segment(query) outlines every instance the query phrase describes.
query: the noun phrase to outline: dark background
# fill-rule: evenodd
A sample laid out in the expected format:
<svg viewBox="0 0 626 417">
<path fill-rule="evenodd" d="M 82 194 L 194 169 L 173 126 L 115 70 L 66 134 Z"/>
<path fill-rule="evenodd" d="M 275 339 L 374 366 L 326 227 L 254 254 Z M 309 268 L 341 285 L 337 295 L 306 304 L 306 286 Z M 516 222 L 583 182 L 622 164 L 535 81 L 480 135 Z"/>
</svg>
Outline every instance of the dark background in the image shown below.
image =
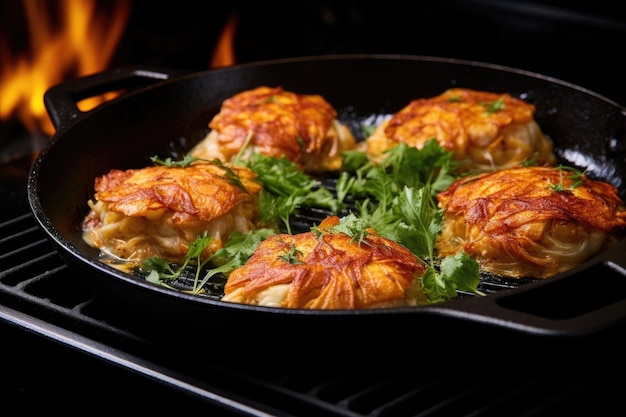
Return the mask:
<svg viewBox="0 0 626 417">
<path fill-rule="evenodd" d="M 332 0 L 289 2 L 239 1 L 223 2 L 199 2 L 184 0 L 169 3 L 134 0 L 128 26 L 112 65 L 132 63 L 202 71 L 207 68 L 217 38 L 227 18 L 235 12 L 238 17 L 235 44 L 235 55 L 238 63 L 297 56 L 351 53 L 382 53 L 423 55 L 473 60 L 513 67 L 543 74 L 576 84 L 601 94 L 622 104 L 626 103 L 626 18 L 615 2 L 596 1 L 573 5 L 580 2 L 551 1 L 443 0 L 423 2 Z"/>
</svg>

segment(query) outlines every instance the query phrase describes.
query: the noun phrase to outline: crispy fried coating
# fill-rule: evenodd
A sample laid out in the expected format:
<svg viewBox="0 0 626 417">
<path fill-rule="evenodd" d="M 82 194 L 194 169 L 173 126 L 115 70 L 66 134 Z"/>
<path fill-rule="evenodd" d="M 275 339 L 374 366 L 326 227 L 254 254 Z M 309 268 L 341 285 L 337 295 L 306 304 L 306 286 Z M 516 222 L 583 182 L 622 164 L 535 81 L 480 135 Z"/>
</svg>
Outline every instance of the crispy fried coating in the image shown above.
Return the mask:
<svg viewBox="0 0 626 417">
<path fill-rule="evenodd" d="M 437 249 L 440 257 L 464 251 L 477 260 L 483 270 L 494 274 L 516 278 L 523 277 L 547 278 L 570 269 L 600 252 L 616 242 L 616 235 L 626 227 L 626 207 L 618 195 L 617 189 L 609 183 L 591 180 L 584 175 L 578 177 L 576 172 L 554 167 L 528 167 L 507 169 L 459 179 L 446 190 L 437 196 L 440 207 L 444 209 L 445 226 L 437 242 Z"/>
<path fill-rule="evenodd" d="M 410 251 L 393 241 L 380 237 L 372 230 L 360 244 L 344 233 L 330 232 L 331 228 L 339 223 L 339 217 L 330 216 L 318 226 L 319 235 L 309 232 L 291 235 L 287 234 L 274 235 L 260 243 L 255 252 L 245 265 L 233 271 L 227 281 L 223 301 L 290 308 L 317 309 L 356 309 L 412 305 L 427 300 L 419 278 L 423 275 L 425 268 Z"/>
<path fill-rule="evenodd" d="M 555 162 L 552 143 L 544 134 L 534 119 L 535 106 L 508 94 L 503 94 L 459 88 L 451 88 L 437 97 L 416 99 L 377 127 L 374 133 L 366 139 L 363 146 L 365 151 L 376 158 L 383 152 L 402 142 L 421 149 L 428 140 L 435 138 L 442 147 L 454 152 L 455 158 L 460 164 L 460 171 L 472 170 L 481 172 L 512 167 L 520 164 L 526 160 L 534 160 L 538 165 L 551 164 Z"/>
<path fill-rule="evenodd" d="M 284 156 L 306 172 L 312 173 L 340 169 L 342 160 L 341 152 L 355 148 L 356 142 L 350 130 L 336 119 L 337 111 L 320 95 L 297 94 L 278 87 L 261 86 L 254 89 L 241 92 L 224 101 L 219 112 L 209 123 L 210 133 L 190 151 L 190 155 L 209 160 L 216 158 L 226 162 L 233 162 L 245 145 L 244 151 L 238 156 L 246 160 L 253 152 L 278 158 Z"/>
<path fill-rule="evenodd" d="M 187 167 L 152 166 L 139 169 L 119 170 L 115 169 L 95 180 L 95 192 L 93 200 L 89 201 L 90 211 L 83 222 L 83 237 L 91 245 L 113 256 L 130 261 L 139 262 L 151 256 L 158 256 L 174 262 L 182 261 L 187 252 L 188 244 L 207 231 L 213 240 L 203 255 L 208 256 L 220 248 L 231 233 L 235 231 L 247 232 L 253 229 L 258 218 L 258 196 L 261 186 L 254 181 L 255 174 L 247 168 L 237 167 L 230 168 L 241 183 L 237 185 L 226 168 L 212 163 L 198 163 Z"/>
</svg>

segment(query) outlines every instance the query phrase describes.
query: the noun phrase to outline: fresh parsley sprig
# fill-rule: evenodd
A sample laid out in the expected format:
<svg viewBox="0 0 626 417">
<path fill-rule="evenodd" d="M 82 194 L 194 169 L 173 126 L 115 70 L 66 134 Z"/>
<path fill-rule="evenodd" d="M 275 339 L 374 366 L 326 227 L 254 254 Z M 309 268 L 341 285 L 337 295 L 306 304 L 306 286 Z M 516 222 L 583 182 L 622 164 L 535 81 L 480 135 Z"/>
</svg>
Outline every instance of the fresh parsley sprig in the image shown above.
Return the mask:
<svg viewBox="0 0 626 417">
<path fill-rule="evenodd" d="M 143 261 L 139 269 L 140 273 L 147 273 L 146 280 L 150 282 L 172 288 L 167 282 L 177 280 L 190 265 L 196 264 L 196 276 L 199 274 L 202 266 L 201 257 L 204 250 L 210 243 L 214 239 L 205 233 L 197 237 L 195 241 L 191 242 L 188 246 L 186 255 L 182 264 L 175 267 L 163 258 L 155 256 L 150 257 Z"/>
<path fill-rule="evenodd" d="M 194 157 L 190 155 L 186 154 L 182 160 L 174 160 L 170 157 L 163 159 L 156 155 L 149 158 L 155 165 L 159 165 L 169 167 L 183 167 L 181 168 L 187 167 L 194 162 L 199 161 L 206 161 L 206 160 L 199 158 Z"/>
<path fill-rule="evenodd" d="M 298 259 L 298 256 L 302 256 L 303 252 L 297 249 L 295 245 L 292 243 L 289 247 L 289 249 L 285 249 L 283 254 L 278 257 L 288 263 L 295 265 L 299 264 L 303 264 L 303 262 Z"/>
<path fill-rule="evenodd" d="M 227 277 L 233 270 L 245 264 L 249 258 L 254 252 L 259 243 L 271 235 L 275 233 L 275 230 L 263 228 L 251 231 L 247 233 L 235 232 L 230 235 L 225 245 L 209 258 L 202 264 L 200 270 L 205 268 L 209 264 L 213 265 L 198 284 L 194 284 L 194 293 L 199 292 L 216 274 L 221 274 Z"/>
<path fill-rule="evenodd" d="M 226 172 L 223 176 L 228 182 L 234 185 L 242 190 L 247 193 L 249 193 L 248 189 L 245 186 L 236 172 L 230 167 L 226 165 L 219 159 L 215 159 L 210 162 L 221 168 Z"/>
<path fill-rule="evenodd" d="M 350 195 L 356 200 L 371 197 L 383 202 L 381 193 L 386 195 L 389 191 L 396 195 L 406 186 L 416 188 L 427 186 L 431 192 L 434 201 L 435 195 L 444 190 L 457 178 L 455 172 L 459 164 L 454 160 L 452 152 L 447 151 L 434 139 L 429 139 L 421 150 L 402 143 L 385 152 L 385 159 L 379 164 L 372 163 L 362 151 L 353 151 L 346 153 L 345 162 L 337 186 L 338 195 L 345 196 Z"/>
<path fill-rule="evenodd" d="M 584 176 L 586 171 L 581 171 L 573 167 L 563 165 L 559 164 L 555 169 L 559 170 L 560 180 L 558 184 L 549 184 L 548 187 L 552 190 L 556 192 L 561 192 L 574 189 L 578 187 L 583 184 Z M 564 172 L 570 172 L 571 174 L 567 176 L 572 182 L 569 187 L 566 187 L 564 181 Z"/>
<path fill-rule="evenodd" d="M 422 279 L 423 288 L 433 303 L 455 298 L 457 289 L 483 294 L 476 288 L 480 282 L 478 263 L 464 253 L 450 258 L 438 259 L 435 252 L 435 244 L 443 224 L 443 212 L 436 204 L 436 194 L 444 190 L 457 178 L 454 173 L 457 166 L 452 154 L 440 146 L 435 139 L 430 139 L 421 150 L 401 143 L 388 151 L 386 159 L 381 164 L 363 163 L 363 158 L 356 153 L 350 153 L 348 163 L 340 176 L 337 187 L 343 195 L 353 197 L 358 211 L 358 216 L 353 214 L 342 218 L 340 230 L 359 242 L 365 238 L 367 228 L 371 228 L 384 237 L 402 244 L 427 265 L 427 270 Z M 358 160 L 360 165 L 353 163 Z"/>
<path fill-rule="evenodd" d="M 439 266 L 439 273 L 434 267 L 430 266 L 422 277 L 422 286 L 429 298 L 430 302 L 435 303 L 447 301 L 457 296 L 457 290 L 472 292 L 478 295 L 486 295 L 476 289 L 480 283 L 478 263 L 463 251 L 455 255 L 449 256 L 442 259 Z"/>
<path fill-rule="evenodd" d="M 224 164 L 221 160 L 217 159 L 210 160 L 194 157 L 188 154 L 184 155 L 182 160 L 175 161 L 170 157 L 163 159 L 156 155 L 151 157 L 150 160 L 156 165 L 171 167 L 185 168 L 190 166 L 193 162 L 202 161 L 211 163 L 223 169 L 225 173 L 223 176 L 228 182 L 236 186 L 246 192 L 248 191 L 237 174 L 236 174 L 232 168 Z"/>
<path fill-rule="evenodd" d="M 284 232 L 291 233 L 290 216 L 295 213 L 298 207 L 307 207 L 325 209 L 337 214 L 345 206 L 333 194 L 330 190 L 298 168 L 295 163 L 283 156 L 279 158 L 257 154 L 253 154 L 245 163 L 257 176 L 256 181 L 262 185 L 263 189 L 260 194 L 260 203 L 261 219 L 270 227 L 274 226 Z"/>
<path fill-rule="evenodd" d="M 360 245 L 365 240 L 369 233 L 367 229 L 369 228 L 368 222 L 361 219 L 352 213 L 340 218 L 340 223 L 337 225 L 330 228 L 330 231 L 334 233 L 343 233 L 351 237 L 351 242 Z"/>
<path fill-rule="evenodd" d="M 219 274 L 226 277 L 236 268 L 242 266 L 252 254 L 260 242 L 276 232 L 270 229 L 258 229 L 247 233 L 234 232 L 228 239 L 225 245 L 211 256 L 202 261 L 202 253 L 206 249 L 213 239 L 207 236 L 206 232 L 188 245 L 188 250 L 183 263 L 178 266 L 174 266 L 160 257 L 150 257 L 143 262 L 139 269 L 140 273 L 146 274 L 146 280 L 170 288 L 175 288 L 168 283 L 176 280 L 182 277 L 184 272 L 190 268 L 194 269 L 193 285 L 190 292 L 194 294 L 202 293 L 206 285 Z"/>
</svg>

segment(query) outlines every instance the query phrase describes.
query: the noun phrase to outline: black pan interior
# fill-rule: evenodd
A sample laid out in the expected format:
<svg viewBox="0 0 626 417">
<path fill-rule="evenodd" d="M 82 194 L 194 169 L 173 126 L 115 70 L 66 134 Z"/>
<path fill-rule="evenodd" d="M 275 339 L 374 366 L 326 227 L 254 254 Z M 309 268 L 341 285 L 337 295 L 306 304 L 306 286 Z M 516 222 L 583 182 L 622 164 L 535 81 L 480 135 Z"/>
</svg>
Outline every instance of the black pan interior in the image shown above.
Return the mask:
<svg viewBox="0 0 626 417">
<path fill-rule="evenodd" d="M 138 278 L 126 275 L 98 261 L 98 253 L 81 239 L 80 224 L 88 209 L 86 202 L 93 195 L 93 180 L 113 168 L 123 169 L 146 166 L 151 155 L 180 155 L 205 136 L 208 122 L 218 111 L 223 100 L 238 92 L 261 85 L 278 86 L 301 93 L 320 94 L 337 108 L 341 117 L 359 137 L 361 123 L 374 115 L 390 114 L 402 108 L 412 99 L 437 95 L 452 86 L 510 93 L 536 105 L 536 120 L 554 143 L 559 162 L 587 170 L 589 176 L 607 181 L 618 187 L 622 198 L 626 197 L 626 144 L 624 140 L 624 109 L 612 101 L 579 87 L 536 74 L 480 63 L 425 57 L 356 55 L 315 57 L 256 63 L 179 76 L 128 94 L 81 116 L 78 121 L 61 126 L 33 164 L 29 180 L 29 197 L 34 214 L 59 251 L 84 279 L 115 303 L 136 307 L 137 315 L 146 312 L 157 321 L 184 315 L 196 325 L 195 318 L 214 313 L 232 320 L 248 321 L 250 315 L 288 320 L 296 316 L 298 325 L 329 316 L 345 325 L 355 323 L 363 318 L 388 320 L 392 317 L 414 321 L 420 312 L 431 320 L 440 319 L 441 310 L 425 308 L 354 312 L 288 311 L 230 304 L 175 292 L 151 285 Z M 452 308 L 444 315 L 472 322 L 485 320 Z"/>
</svg>

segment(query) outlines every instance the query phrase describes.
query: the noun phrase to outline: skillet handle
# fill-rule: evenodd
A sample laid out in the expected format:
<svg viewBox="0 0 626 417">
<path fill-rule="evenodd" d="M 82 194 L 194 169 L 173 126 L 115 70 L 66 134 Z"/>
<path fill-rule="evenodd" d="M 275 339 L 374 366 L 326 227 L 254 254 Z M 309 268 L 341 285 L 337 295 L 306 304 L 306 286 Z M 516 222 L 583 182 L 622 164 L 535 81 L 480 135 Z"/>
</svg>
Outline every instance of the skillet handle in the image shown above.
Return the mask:
<svg viewBox="0 0 626 417">
<path fill-rule="evenodd" d="M 476 322 L 537 335 L 581 337 L 595 333 L 608 332 L 615 329 L 621 329 L 626 323 L 626 262 L 623 255 L 626 251 L 626 239 L 601 255 L 588 266 L 573 270 L 570 274 L 526 284 L 513 291 L 503 291 L 484 297 L 464 298 L 432 307 L 438 313 L 452 317 L 469 318 Z"/>
<path fill-rule="evenodd" d="M 187 71 L 159 69 L 142 67 L 125 67 L 73 79 L 49 88 L 44 95 L 44 104 L 52 122 L 58 132 L 72 125 L 84 117 L 90 111 L 83 111 L 78 108 L 77 103 L 85 99 L 98 96 L 110 92 L 120 92 L 124 94 L 136 89 L 148 86 L 188 73 Z"/>
</svg>

